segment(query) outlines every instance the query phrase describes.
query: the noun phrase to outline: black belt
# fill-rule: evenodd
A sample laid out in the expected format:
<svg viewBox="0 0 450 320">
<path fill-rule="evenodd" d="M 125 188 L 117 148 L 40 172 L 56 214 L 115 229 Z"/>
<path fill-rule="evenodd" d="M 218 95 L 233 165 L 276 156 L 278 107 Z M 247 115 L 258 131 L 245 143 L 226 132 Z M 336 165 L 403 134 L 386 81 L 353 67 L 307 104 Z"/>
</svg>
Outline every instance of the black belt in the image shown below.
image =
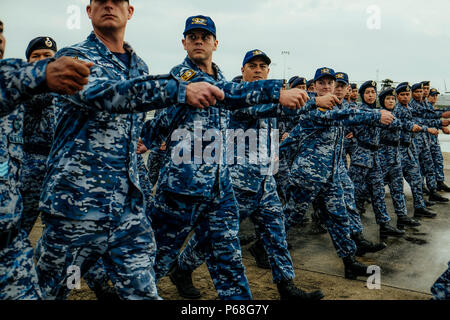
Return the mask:
<svg viewBox="0 0 450 320">
<path fill-rule="evenodd" d="M 380 148 L 380 146 L 374 145 L 364 142 L 358 140 L 358 145 L 359 145 L 364 148 L 367 149 L 368 149 L 372 151 L 378 151 Z"/>
<path fill-rule="evenodd" d="M 27 153 L 32 154 L 36 154 L 46 156 L 48 156 L 50 153 L 51 148 L 49 146 L 45 145 L 27 144 L 25 144 L 24 147 L 24 151 Z"/>
<path fill-rule="evenodd" d="M 400 145 L 400 141 L 394 141 L 385 139 L 381 139 L 381 141 L 380 142 L 385 145 L 395 147 L 399 147 Z"/>
<path fill-rule="evenodd" d="M 18 235 L 19 233 L 19 229 L 15 227 L 12 230 L 3 232 L 0 232 L 0 250 L 2 250 L 8 247 Z"/>
<path fill-rule="evenodd" d="M 411 144 L 410 142 L 400 142 L 400 145 L 403 147 L 409 148 Z"/>
</svg>

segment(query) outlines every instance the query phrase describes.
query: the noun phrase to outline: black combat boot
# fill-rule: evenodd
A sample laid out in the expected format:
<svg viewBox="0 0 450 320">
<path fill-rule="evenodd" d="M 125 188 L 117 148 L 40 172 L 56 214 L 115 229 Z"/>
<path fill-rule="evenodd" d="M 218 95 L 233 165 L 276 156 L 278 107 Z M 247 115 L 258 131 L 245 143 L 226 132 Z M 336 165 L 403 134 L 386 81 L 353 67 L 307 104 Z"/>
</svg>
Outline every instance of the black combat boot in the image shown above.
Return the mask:
<svg viewBox="0 0 450 320">
<path fill-rule="evenodd" d="M 432 190 L 430 191 L 429 200 L 432 201 L 433 201 L 441 203 L 445 203 L 449 202 L 449 199 L 441 196 L 438 194 L 436 190 Z"/>
<path fill-rule="evenodd" d="M 266 269 L 271 269 L 271 266 L 265 249 L 263 245 L 263 241 L 259 238 L 249 249 L 249 251 L 254 258 L 255 258 L 256 264 L 259 268 Z"/>
<path fill-rule="evenodd" d="M 425 199 L 424 200 L 426 207 L 431 207 L 435 205 L 436 205 L 436 203 L 431 201 L 429 201 Z"/>
<path fill-rule="evenodd" d="M 446 185 L 444 181 L 438 181 L 437 184 L 437 191 L 439 191 L 450 192 L 450 187 Z"/>
<path fill-rule="evenodd" d="M 437 214 L 430 210 L 426 208 L 416 208 L 414 213 L 414 217 L 417 218 L 425 217 L 428 218 L 435 218 Z"/>
<path fill-rule="evenodd" d="M 106 286 L 106 287 L 99 285 L 95 285 L 93 289 L 92 289 L 94 292 L 98 301 L 117 301 L 121 300 L 115 288 L 110 286 Z"/>
<path fill-rule="evenodd" d="M 388 224 L 390 223 L 383 223 L 381 224 L 380 225 L 380 239 L 383 240 L 388 239 L 386 238 L 390 236 L 393 237 L 400 237 L 404 235 L 405 233 L 405 231 L 404 230 L 400 230 L 390 225 Z"/>
<path fill-rule="evenodd" d="M 314 291 L 310 293 L 308 293 L 296 287 L 292 280 L 282 280 L 277 286 L 280 296 L 280 300 L 320 300 L 324 298 L 324 294 L 319 290 Z"/>
<path fill-rule="evenodd" d="M 352 280 L 356 280 L 358 276 L 367 276 L 367 266 L 359 262 L 355 259 L 355 256 L 351 256 L 343 258 L 343 261 L 345 269 L 345 278 L 348 279 Z"/>
<path fill-rule="evenodd" d="M 422 224 L 418 221 L 408 217 L 409 216 L 399 216 L 397 222 L 397 228 L 399 229 L 403 229 L 406 227 L 416 227 L 421 225 Z"/>
<path fill-rule="evenodd" d="M 184 271 L 179 268 L 177 262 L 175 264 L 169 272 L 169 277 L 172 282 L 176 287 L 180 296 L 189 299 L 200 299 L 201 295 L 200 291 L 194 287 L 192 280 L 192 271 Z"/>
<path fill-rule="evenodd" d="M 362 257 L 365 253 L 372 253 L 377 252 L 386 248 L 387 246 L 384 242 L 378 243 L 374 243 L 368 240 L 363 237 L 362 233 L 357 233 L 359 234 L 354 234 L 352 235 L 352 239 L 354 240 L 357 247 L 356 256 Z"/>
</svg>

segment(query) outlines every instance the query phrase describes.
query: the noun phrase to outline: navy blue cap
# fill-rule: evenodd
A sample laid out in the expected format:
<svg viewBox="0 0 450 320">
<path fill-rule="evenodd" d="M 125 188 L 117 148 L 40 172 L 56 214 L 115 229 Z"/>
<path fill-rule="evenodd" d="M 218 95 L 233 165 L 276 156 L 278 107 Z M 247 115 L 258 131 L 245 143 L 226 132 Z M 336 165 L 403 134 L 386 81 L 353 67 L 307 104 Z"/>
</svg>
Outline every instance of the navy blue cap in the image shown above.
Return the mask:
<svg viewBox="0 0 450 320">
<path fill-rule="evenodd" d="M 397 95 L 403 92 L 411 92 L 411 88 L 408 82 L 403 82 L 401 83 L 396 87 L 396 91 Z"/>
<path fill-rule="evenodd" d="M 430 81 L 424 81 L 422 82 L 421 83 L 425 86 L 430 86 Z"/>
<path fill-rule="evenodd" d="M 232 82 L 239 83 L 242 81 L 243 77 L 244 76 L 240 75 L 235 77 L 232 79 Z"/>
<path fill-rule="evenodd" d="M 333 69 L 325 67 L 324 67 L 317 69 L 314 78 L 314 82 L 324 77 L 330 77 L 336 80 L 335 73 Z"/>
<path fill-rule="evenodd" d="M 187 33 L 192 30 L 197 29 L 201 29 L 205 30 L 209 32 L 215 37 L 216 37 L 216 27 L 214 21 L 209 17 L 201 15 L 200 15 L 190 17 L 186 20 L 186 24 L 185 29 L 183 34 L 185 37 Z"/>
<path fill-rule="evenodd" d="M 440 93 L 437 89 L 433 88 L 430 90 L 430 94 L 428 95 L 432 96 L 439 95 Z"/>
<path fill-rule="evenodd" d="M 417 91 L 415 90 L 423 89 L 423 83 L 418 83 L 414 84 L 411 88 L 412 92 Z"/>
<path fill-rule="evenodd" d="M 349 79 L 348 74 L 347 74 L 343 72 L 338 72 L 335 74 L 336 80 L 337 82 L 341 82 L 347 84 L 348 86 L 349 82 Z"/>
<path fill-rule="evenodd" d="M 357 84 L 356 83 L 352 83 L 351 86 L 352 89 L 357 89 Z"/>
<path fill-rule="evenodd" d="M 57 46 L 55 41 L 50 37 L 37 37 L 30 41 L 25 54 L 28 61 L 33 51 L 38 50 L 46 49 L 54 51 L 56 54 L 57 50 Z"/>
<path fill-rule="evenodd" d="M 306 85 L 307 83 L 306 79 L 303 77 L 297 77 L 292 83 L 290 86 L 291 88 L 295 88 L 297 86 L 302 85 Z"/>
<path fill-rule="evenodd" d="M 299 76 L 294 76 L 290 78 L 288 82 L 289 85 L 291 85 L 298 77 Z"/>
<path fill-rule="evenodd" d="M 384 107 L 385 107 L 385 103 L 384 103 L 387 96 L 395 96 L 395 89 L 393 88 L 388 88 L 384 90 L 379 94 L 379 101 L 381 106 Z"/>
<path fill-rule="evenodd" d="M 309 80 L 308 80 L 306 84 L 307 85 L 307 89 L 308 89 L 313 85 L 314 81 L 313 79 Z"/>
<path fill-rule="evenodd" d="M 258 57 L 262 58 L 269 66 L 271 63 L 271 59 L 262 51 L 257 49 L 253 49 L 255 50 L 248 51 L 245 56 L 243 62 L 243 66 L 252 60 Z"/>
<path fill-rule="evenodd" d="M 366 89 L 371 87 L 375 89 L 376 92 L 377 90 L 377 83 L 375 81 L 369 80 L 362 84 L 360 88 L 359 89 L 359 93 L 362 97 L 363 96 Z"/>
</svg>

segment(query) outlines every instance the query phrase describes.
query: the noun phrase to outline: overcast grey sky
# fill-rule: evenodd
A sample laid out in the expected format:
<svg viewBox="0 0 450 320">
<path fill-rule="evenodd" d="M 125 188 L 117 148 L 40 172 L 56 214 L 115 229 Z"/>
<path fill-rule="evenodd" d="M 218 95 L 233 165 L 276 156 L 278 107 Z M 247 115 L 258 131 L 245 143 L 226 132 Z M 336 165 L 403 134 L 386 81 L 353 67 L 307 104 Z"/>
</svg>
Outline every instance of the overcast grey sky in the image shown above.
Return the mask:
<svg viewBox="0 0 450 320">
<path fill-rule="evenodd" d="M 351 81 L 378 80 L 389 78 L 397 82 L 405 81 L 416 82 L 430 79 L 433 86 L 444 92 L 444 79 L 450 92 L 450 65 L 449 61 L 450 43 L 450 2 L 446 0 L 402 0 L 398 1 L 382 0 L 248 0 L 210 1 L 192 0 L 129 0 L 135 7 L 135 14 L 128 26 L 126 39 L 149 65 L 152 74 L 166 73 L 185 58 L 185 53 L 180 43 L 186 18 L 191 15 L 202 14 L 210 16 L 216 22 L 219 47 L 213 58 L 229 80 L 239 74 L 245 52 L 257 48 L 263 50 L 272 58 L 271 78 L 282 78 L 285 72 L 287 78 L 297 74 L 310 79 L 318 67 L 326 66 L 349 73 Z M 41 1 L 23 0 L 7 1 L 1 0 L 0 5 L 0 18 L 4 23 L 7 42 L 5 57 L 23 57 L 28 41 L 37 36 L 46 35 L 53 36 L 60 48 L 85 40 L 92 28 L 84 9 L 89 0 L 49 0 Z M 73 16 L 68 11 L 71 5 L 81 9 L 80 28 L 68 28 L 68 22 L 74 24 Z M 289 51 L 290 55 L 282 55 L 281 51 Z"/>
</svg>

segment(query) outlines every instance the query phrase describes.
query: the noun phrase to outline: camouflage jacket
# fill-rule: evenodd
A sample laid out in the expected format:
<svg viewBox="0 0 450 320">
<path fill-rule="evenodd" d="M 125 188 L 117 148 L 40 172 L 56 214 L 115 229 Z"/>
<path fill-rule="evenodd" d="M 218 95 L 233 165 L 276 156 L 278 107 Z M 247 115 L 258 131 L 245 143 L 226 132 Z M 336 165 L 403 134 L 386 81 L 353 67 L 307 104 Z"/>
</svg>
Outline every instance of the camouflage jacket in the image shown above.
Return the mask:
<svg viewBox="0 0 450 320">
<path fill-rule="evenodd" d="M 402 135 L 411 137 L 413 132 L 411 131 L 415 123 L 411 120 L 414 120 L 404 113 L 409 111 L 398 103 L 397 104 L 392 111 L 392 112 L 396 119 L 400 119 L 405 125 L 405 129 L 388 127 L 381 130 L 380 137 L 380 157 L 383 157 L 385 159 L 385 163 L 394 164 L 400 164 L 400 155 L 399 148 L 401 143 L 401 139 Z M 384 109 L 390 111 L 392 110 Z"/>
<path fill-rule="evenodd" d="M 291 133 L 290 136 L 283 141 L 280 148 L 280 157 L 289 162 L 287 166 L 293 179 L 299 179 L 303 181 L 312 181 L 320 183 L 339 179 L 338 169 L 339 163 L 342 159 L 343 134 L 345 126 L 367 124 L 374 124 L 379 122 L 381 116 L 379 112 L 375 110 L 363 110 L 347 108 L 341 106 L 337 106 L 332 110 L 324 112 L 317 110 L 311 111 L 302 116 L 301 120 Z"/>
<path fill-rule="evenodd" d="M 0 60 L 0 158 L 0 232 L 10 230 L 14 227 L 18 227 L 23 206 L 22 198 L 19 191 L 19 184 L 20 174 L 23 158 L 23 116 L 24 112 L 23 107 L 19 104 L 31 98 L 34 94 L 46 91 L 45 80 L 45 70 L 49 60 L 40 61 L 34 64 L 26 64 L 22 60 L 14 59 L 9 59 L 5 60 Z"/>
<path fill-rule="evenodd" d="M 229 126 L 230 110 L 238 109 L 260 104 L 278 102 L 283 81 L 274 80 L 245 83 L 226 82 L 221 70 L 214 64 L 215 76 L 210 75 L 205 73 L 187 57 L 183 63 L 173 68 L 170 74 L 181 81 L 197 82 L 204 81 L 214 84 L 225 92 L 225 100 L 219 103 L 214 107 L 204 109 L 188 108 L 177 105 L 162 111 L 163 115 L 171 125 L 171 140 L 167 145 L 167 154 L 169 158 L 164 162 L 160 175 L 158 189 L 180 194 L 195 196 L 209 196 L 213 186 L 219 179 L 231 183 L 229 175 L 229 169 L 225 162 L 226 156 L 224 145 L 225 137 L 225 131 Z"/>
<path fill-rule="evenodd" d="M 278 166 L 280 132 L 277 128 L 277 121 L 281 116 L 285 119 L 291 118 L 298 119 L 300 115 L 308 112 L 316 108 L 314 96 L 307 105 L 296 111 L 285 108 L 278 104 L 274 104 L 260 105 L 253 107 L 237 110 L 231 113 L 229 129 L 233 131 L 226 131 L 232 134 L 227 136 L 227 141 L 234 140 L 234 150 L 227 150 L 227 156 L 232 158 L 230 168 L 233 186 L 241 190 L 254 192 L 256 193 L 260 190 L 262 183 L 266 177 L 276 174 L 278 170 Z"/>
<path fill-rule="evenodd" d="M 48 168 L 40 203 L 40 209 L 47 213 L 75 220 L 100 220 L 120 216 L 126 201 L 131 201 L 131 207 L 137 212 L 143 212 L 145 204 L 138 177 L 136 148 L 145 116 L 144 112 L 168 106 L 178 102 L 184 103 L 185 95 L 178 95 L 180 90 L 184 92 L 186 86 L 173 79 L 168 75 L 164 77 L 154 77 L 147 75 L 148 68 L 127 43 L 123 46 L 131 55 L 131 63 L 129 69 L 92 33 L 85 42 L 58 51 L 57 56 L 70 56 L 81 60 L 94 62 L 89 79 L 89 83 L 83 90 L 72 96 L 57 96 L 55 106 L 56 128 L 52 147 L 47 164 Z"/>
<path fill-rule="evenodd" d="M 4 116 L 12 112 L 21 103 L 28 100 L 37 93 L 42 93 L 47 91 L 46 82 L 46 68 L 50 60 L 43 60 L 30 65 L 19 59 L 5 59 L 0 61 L 0 116 Z"/>
<path fill-rule="evenodd" d="M 48 156 L 51 147 L 55 125 L 53 99 L 54 101 L 54 95 L 48 93 L 35 96 L 30 100 L 24 103 L 24 108 L 25 112 L 24 117 L 24 151 L 31 154 L 36 154 Z"/>
<path fill-rule="evenodd" d="M 351 164 L 371 168 L 374 166 L 375 162 L 379 164 L 379 153 L 381 132 L 383 128 L 388 128 L 392 129 L 399 128 L 403 130 L 412 130 L 411 122 L 404 122 L 398 119 L 396 119 L 388 126 L 384 125 L 380 123 L 374 126 L 356 126 L 353 131 L 356 139 L 357 139 L 357 146 L 351 157 Z M 359 106 L 359 110 L 375 110 L 364 103 Z"/>
</svg>

